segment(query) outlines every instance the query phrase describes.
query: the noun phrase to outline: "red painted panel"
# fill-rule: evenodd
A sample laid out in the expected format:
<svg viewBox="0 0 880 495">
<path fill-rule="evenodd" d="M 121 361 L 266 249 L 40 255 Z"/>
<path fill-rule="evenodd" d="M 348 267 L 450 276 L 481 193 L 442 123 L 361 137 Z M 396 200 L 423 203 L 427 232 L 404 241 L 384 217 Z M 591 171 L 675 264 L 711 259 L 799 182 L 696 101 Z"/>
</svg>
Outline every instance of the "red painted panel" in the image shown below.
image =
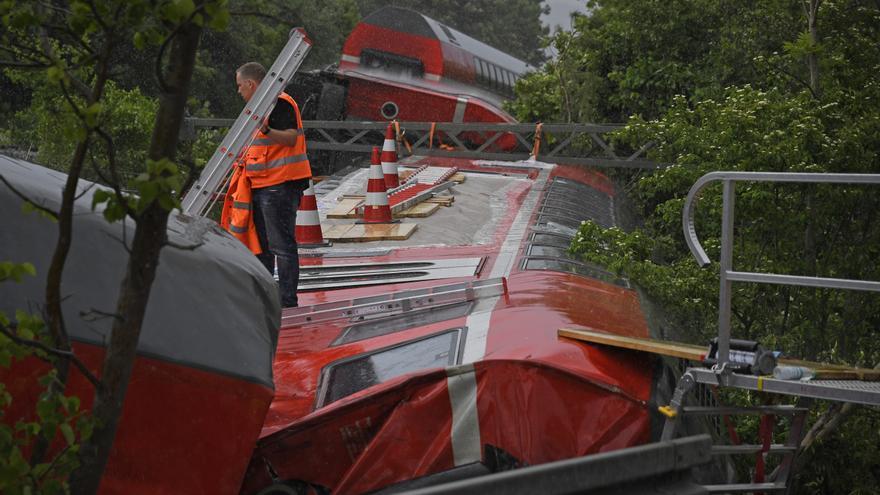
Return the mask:
<svg viewBox="0 0 880 495">
<path fill-rule="evenodd" d="M 272 389 L 231 377 L 140 356 L 135 364 L 115 442 L 100 489 L 101 494 L 235 493 L 239 488 L 272 395 Z M 11 421 L 32 415 L 34 388 L 32 378 L 45 372 L 44 364 L 32 361 L 15 364 L 11 370 L 0 370 L 0 377 L 16 399 L 4 421 Z M 72 371 L 67 393 L 81 397 L 83 410 L 91 407 L 93 388 L 78 372 Z M 104 352 L 100 347 L 75 343 L 74 349 L 78 356 L 94 370 L 101 364 Z"/>
<path fill-rule="evenodd" d="M 443 55 L 440 41 L 397 31 L 366 23 L 359 23 L 346 40 L 341 53 L 360 58 L 362 49 L 367 48 L 400 55 L 421 60 L 426 73 L 443 75 Z"/>
<path fill-rule="evenodd" d="M 361 493 L 382 485 L 452 467 L 449 439 L 449 420 L 451 416 L 445 374 L 441 369 L 405 379 L 392 380 L 367 395 L 361 394 L 340 401 L 291 425 L 287 429 L 261 440 L 250 466 L 241 494 L 254 493 L 269 483 L 264 463 L 269 463 L 281 479 L 308 481 L 331 489 L 334 494 Z"/>
<path fill-rule="evenodd" d="M 522 462 L 532 465 L 622 448 L 647 442 L 650 438 L 650 425 L 645 398 L 637 398 L 612 391 L 602 379 L 591 379 L 553 366 L 527 361 L 503 361 L 491 360 L 476 363 L 477 377 L 479 422 L 481 442 L 501 448 Z M 635 380 L 650 385 L 651 369 L 644 370 L 641 363 L 631 360 L 620 365 Z"/>
</svg>

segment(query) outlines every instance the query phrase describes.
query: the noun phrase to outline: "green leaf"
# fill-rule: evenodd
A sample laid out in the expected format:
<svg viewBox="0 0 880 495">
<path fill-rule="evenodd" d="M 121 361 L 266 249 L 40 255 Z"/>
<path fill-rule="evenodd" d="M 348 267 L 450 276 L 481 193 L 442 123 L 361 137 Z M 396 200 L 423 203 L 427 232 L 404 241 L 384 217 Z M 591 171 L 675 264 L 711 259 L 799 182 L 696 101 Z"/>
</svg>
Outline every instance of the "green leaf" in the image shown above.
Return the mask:
<svg viewBox="0 0 880 495">
<path fill-rule="evenodd" d="M 58 427 L 68 445 L 73 445 L 75 442 L 75 435 L 71 426 L 67 423 L 63 423 Z"/>
</svg>

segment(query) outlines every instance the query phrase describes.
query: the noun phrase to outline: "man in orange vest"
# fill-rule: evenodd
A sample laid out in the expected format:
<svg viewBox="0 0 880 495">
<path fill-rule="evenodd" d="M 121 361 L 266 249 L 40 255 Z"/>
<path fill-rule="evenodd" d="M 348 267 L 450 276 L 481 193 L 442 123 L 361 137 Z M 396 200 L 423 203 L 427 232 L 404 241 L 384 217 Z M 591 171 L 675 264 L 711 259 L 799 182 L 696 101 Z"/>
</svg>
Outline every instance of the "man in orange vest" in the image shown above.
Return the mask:
<svg viewBox="0 0 880 495">
<path fill-rule="evenodd" d="M 299 277 L 299 260 L 295 237 L 296 213 L 304 191 L 308 188 L 311 174 L 298 106 L 291 96 L 282 91 L 272 112 L 255 135 L 252 144 L 244 155 L 244 161 L 238 163 L 224 207 L 224 226 L 251 249 L 272 274 L 277 265 L 282 307 L 297 307 L 297 289 Z M 248 103 L 266 74 L 265 67 L 255 62 L 249 62 L 235 71 L 239 95 Z"/>
</svg>

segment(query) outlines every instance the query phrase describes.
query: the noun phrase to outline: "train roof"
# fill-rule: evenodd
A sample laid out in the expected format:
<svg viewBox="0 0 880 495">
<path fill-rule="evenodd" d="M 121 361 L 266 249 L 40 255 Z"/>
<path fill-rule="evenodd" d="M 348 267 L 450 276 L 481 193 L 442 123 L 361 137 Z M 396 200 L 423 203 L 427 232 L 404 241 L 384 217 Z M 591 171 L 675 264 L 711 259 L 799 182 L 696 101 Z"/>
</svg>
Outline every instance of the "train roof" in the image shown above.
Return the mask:
<svg viewBox="0 0 880 495">
<path fill-rule="evenodd" d="M 652 436 L 648 408 L 656 387 L 653 363 L 636 354 L 616 353 L 557 336 L 561 327 L 588 327 L 633 337 L 650 335 L 639 294 L 622 278 L 572 257 L 567 250 L 582 221 L 593 220 L 604 226 L 618 225 L 617 193 L 612 182 L 599 171 L 532 161 L 511 162 L 421 157 L 402 160 L 407 172 L 425 167 L 457 168 L 456 185 L 434 197 L 446 204 L 428 216 L 405 218 L 387 228 L 417 224 L 415 232 L 405 240 L 338 242 L 331 246 L 301 249 L 300 307 L 284 309 L 275 365 L 276 391 L 242 493 L 257 493 L 269 465 L 283 479 L 305 480 L 340 493 L 363 493 L 479 460 L 487 444 L 527 464 L 642 443 Z M 338 218 L 343 203 L 364 195 L 368 172 L 361 168 L 323 180 L 315 189 L 324 237 L 336 237 L 339 227 L 358 229 L 355 218 Z M 294 455 L 320 442 L 321 455 Z"/>
<path fill-rule="evenodd" d="M 180 246 L 199 246 L 193 250 L 165 247 L 162 251 L 138 346 L 139 355 L 241 379 L 272 388 L 272 356 L 276 343 L 279 321 L 271 313 L 279 311 L 277 289 L 263 267 L 242 244 L 231 238 L 212 220 L 191 217 L 177 212 L 168 217 L 168 239 Z M 102 216 L 101 208 L 91 209 L 92 198 L 99 185 L 80 179 L 74 210 L 74 237 L 64 272 L 62 308 L 68 333 L 75 342 L 100 345 L 109 340 L 112 319 L 96 315 L 113 313 L 128 257 L 125 239 L 135 231 L 133 221 L 109 223 Z M 58 223 L 35 213 L 22 213 L 22 198 L 0 184 L 0 208 L 9 213 L 0 232 L 0 259 L 18 263 L 30 262 L 35 266 L 38 276 L 25 278 L 20 284 L 4 283 L 0 292 L 0 311 L 13 316 L 17 309 L 40 308 L 45 305 L 45 275 L 50 265 L 58 234 Z M 53 211 L 58 211 L 67 175 L 29 162 L 0 155 L 0 175 L 29 200 Z"/>
<path fill-rule="evenodd" d="M 400 7 L 389 6 L 380 9 L 365 17 L 361 22 L 397 31 L 412 34 L 432 39 L 455 46 L 485 60 L 490 61 L 516 74 L 521 75 L 533 69 L 529 64 L 476 39 L 452 28 L 421 13 Z"/>
</svg>

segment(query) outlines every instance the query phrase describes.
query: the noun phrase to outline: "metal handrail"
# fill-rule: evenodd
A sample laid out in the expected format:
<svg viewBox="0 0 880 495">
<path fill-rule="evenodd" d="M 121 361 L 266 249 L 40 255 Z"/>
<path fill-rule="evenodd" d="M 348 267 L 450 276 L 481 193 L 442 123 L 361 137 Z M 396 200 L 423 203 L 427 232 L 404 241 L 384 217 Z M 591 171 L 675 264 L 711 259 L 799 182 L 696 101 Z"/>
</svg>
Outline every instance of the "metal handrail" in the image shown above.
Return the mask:
<svg viewBox="0 0 880 495">
<path fill-rule="evenodd" d="M 711 182 L 721 181 L 723 189 L 721 249 L 720 260 L 719 325 L 717 365 L 722 372 L 729 361 L 731 302 L 731 282 L 748 282 L 841 289 L 871 291 L 880 291 L 880 282 L 845 279 L 800 276 L 764 273 L 740 272 L 732 270 L 733 232 L 735 181 L 802 183 L 871 184 L 880 184 L 880 174 L 839 174 L 807 173 L 747 172 L 711 172 L 698 179 L 690 189 L 683 210 L 683 227 L 686 242 L 691 252 L 702 268 L 709 265 L 710 261 L 696 234 L 694 222 L 695 204 L 702 190 Z"/>
</svg>

